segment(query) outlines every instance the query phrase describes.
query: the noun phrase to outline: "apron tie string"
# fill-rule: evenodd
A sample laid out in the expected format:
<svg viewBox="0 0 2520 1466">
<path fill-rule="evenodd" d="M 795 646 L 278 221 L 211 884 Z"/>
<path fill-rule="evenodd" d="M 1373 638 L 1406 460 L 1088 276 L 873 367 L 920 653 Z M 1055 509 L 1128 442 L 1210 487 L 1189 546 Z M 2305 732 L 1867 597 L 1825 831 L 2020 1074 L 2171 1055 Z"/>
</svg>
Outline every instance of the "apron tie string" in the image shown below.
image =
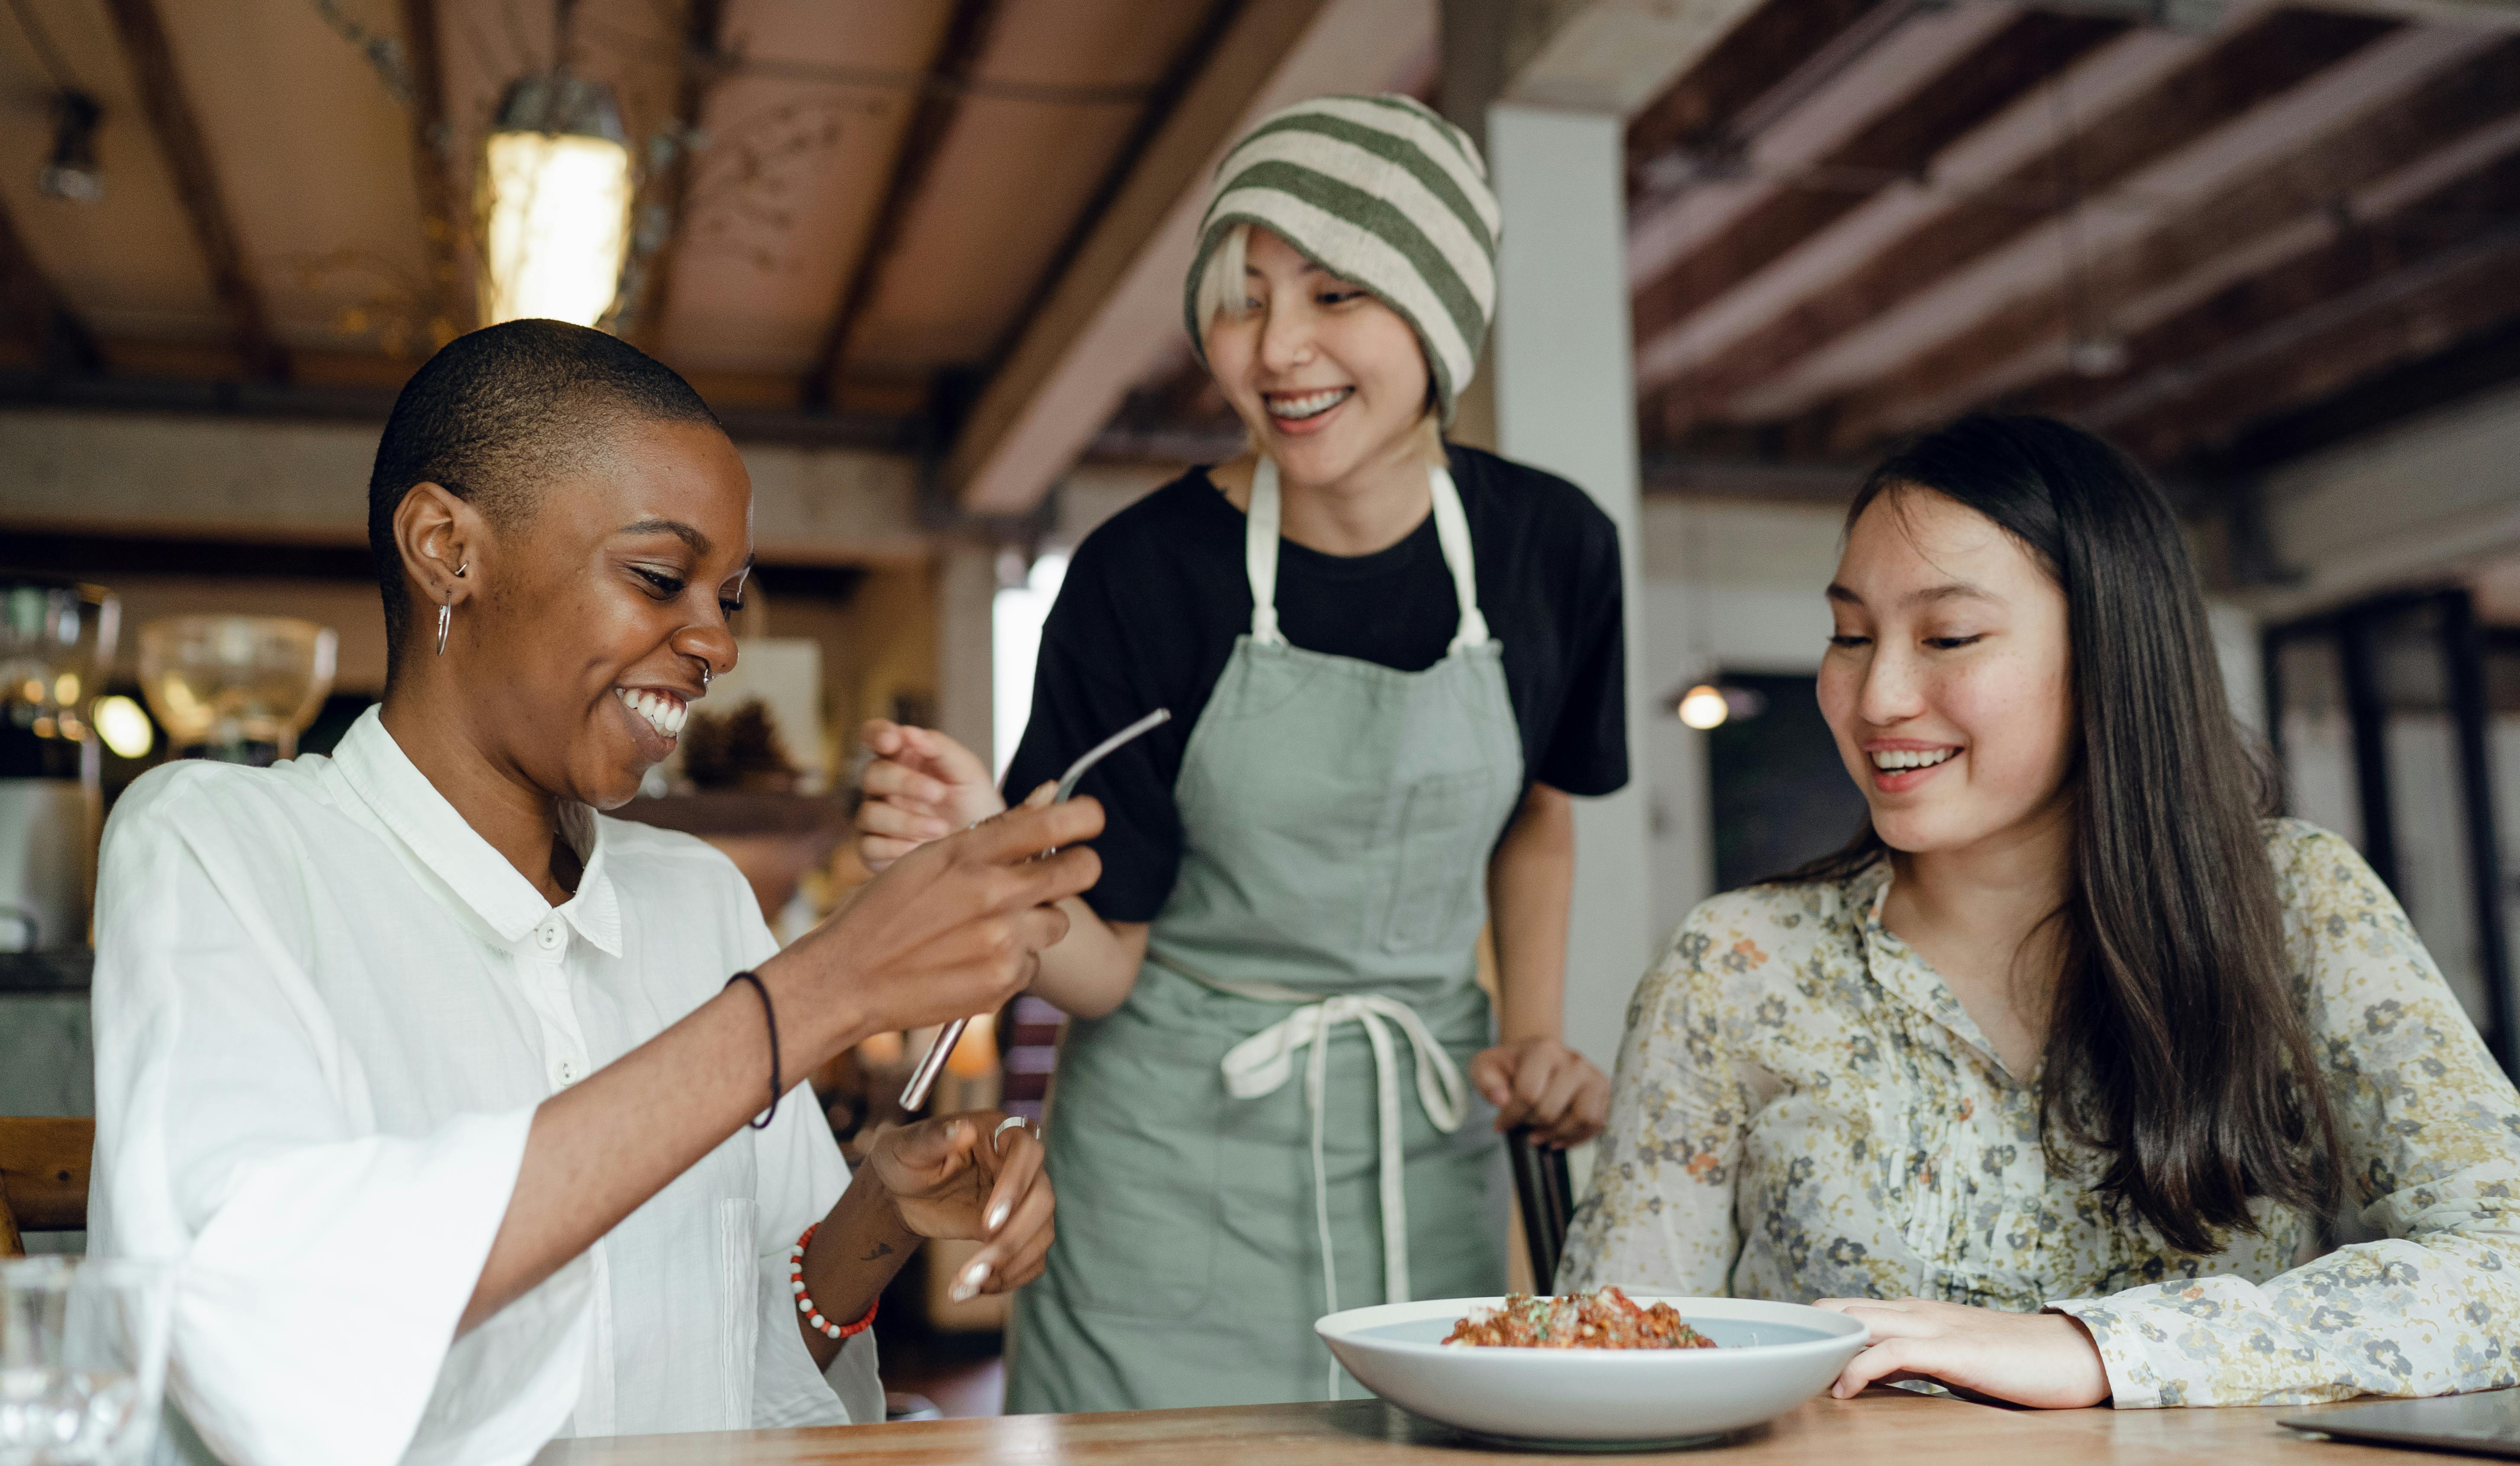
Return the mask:
<svg viewBox="0 0 2520 1466">
<path fill-rule="evenodd" d="M 1379 1141 L 1378 1174 L 1387 1304 L 1410 1301 L 1404 1144 L 1395 1050 L 1385 1019 L 1397 1023 L 1413 1046 L 1418 1093 L 1424 1112 L 1437 1130 L 1448 1134 L 1459 1131 L 1467 1113 L 1467 1091 L 1462 1074 L 1413 1008 L 1395 1000 L 1374 996 L 1339 995 L 1298 1009 L 1280 1022 L 1234 1045 L 1221 1064 L 1229 1091 L 1238 1098 L 1254 1098 L 1277 1091 L 1292 1077 L 1294 1052 L 1310 1045 L 1306 1078 L 1317 1222 L 1322 1249 L 1327 1312 L 1339 1311 L 1325 1152 L 1327 1065 L 1330 1032 L 1352 1021 L 1364 1027 L 1375 1062 Z"/>
</svg>

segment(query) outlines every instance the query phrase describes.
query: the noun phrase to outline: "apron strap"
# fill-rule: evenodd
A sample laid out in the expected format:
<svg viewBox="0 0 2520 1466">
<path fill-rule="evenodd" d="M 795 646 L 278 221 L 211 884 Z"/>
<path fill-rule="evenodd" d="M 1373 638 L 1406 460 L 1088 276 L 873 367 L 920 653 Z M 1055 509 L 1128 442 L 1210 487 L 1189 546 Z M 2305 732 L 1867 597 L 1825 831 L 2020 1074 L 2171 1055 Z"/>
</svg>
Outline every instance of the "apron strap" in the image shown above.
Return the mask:
<svg viewBox="0 0 2520 1466">
<path fill-rule="evenodd" d="M 1339 1311 L 1325 1152 L 1328 1037 L 1333 1030 L 1350 1022 L 1363 1026 L 1374 1056 L 1377 1094 L 1378 1177 L 1387 1304 L 1410 1300 L 1403 1126 L 1395 1048 L 1384 1019 L 1398 1024 L 1414 1049 L 1417 1088 L 1421 1107 L 1439 1132 L 1457 1133 L 1467 1115 L 1467 1094 L 1464 1077 L 1414 1009 L 1396 1000 L 1375 996 L 1340 995 L 1296 1010 L 1282 1021 L 1234 1045 L 1221 1066 L 1229 1092 L 1239 1099 L 1275 1093 L 1292 1077 L 1294 1053 L 1310 1046 L 1305 1086 L 1312 1124 L 1311 1143 L 1317 1222 L 1322 1247 L 1327 1311 Z"/>
<path fill-rule="evenodd" d="M 1274 599 L 1282 531 L 1282 497 L 1279 472 L 1273 460 L 1260 455 L 1255 467 L 1246 521 L 1246 573 L 1253 598 L 1252 641 L 1263 645 L 1285 645 Z M 1458 487 L 1446 466 L 1431 466 L 1428 473 L 1439 545 L 1453 579 L 1461 613 L 1457 633 L 1448 649 L 1484 646 L 1490 643 L 1490 632 L 1478 605 L 1473 548 Z"/>
</svg>

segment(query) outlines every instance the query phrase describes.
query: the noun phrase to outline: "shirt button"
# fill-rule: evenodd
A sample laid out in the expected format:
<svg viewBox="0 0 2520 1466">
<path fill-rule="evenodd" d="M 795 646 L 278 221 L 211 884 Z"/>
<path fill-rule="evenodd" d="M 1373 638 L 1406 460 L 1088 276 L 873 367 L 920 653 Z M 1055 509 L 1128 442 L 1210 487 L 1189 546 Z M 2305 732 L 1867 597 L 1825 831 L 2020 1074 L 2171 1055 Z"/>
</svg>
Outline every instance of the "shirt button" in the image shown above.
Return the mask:
<svg viewBox="0 0 2520 1466">
<path fill-rule="evenodd" d="M 537 945 L 545 952 L 559 952 L 565 942 L 565 933 L 561 918 L 554 916 L 547 919 L 537 927 L 534 934 Z"/>
<path fill-rule="evenodd" d="M 554 1085 L 558 1088 L 565 1088 L 573 1084 L 579 1076 L 578 1068 L 569 1060 L 562 1059 L 554 1063 L 551 1070 L 551 1075 Z"/>
</svg>

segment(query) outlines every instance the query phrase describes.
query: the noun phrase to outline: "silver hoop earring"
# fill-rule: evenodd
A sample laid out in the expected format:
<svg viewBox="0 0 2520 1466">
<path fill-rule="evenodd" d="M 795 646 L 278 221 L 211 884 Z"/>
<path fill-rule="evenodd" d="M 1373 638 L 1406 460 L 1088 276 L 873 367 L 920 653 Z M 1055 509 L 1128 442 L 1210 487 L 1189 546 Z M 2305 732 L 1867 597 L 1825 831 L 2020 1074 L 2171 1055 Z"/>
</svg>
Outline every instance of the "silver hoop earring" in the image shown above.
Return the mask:
<svg viewBox="0 0 2520 1466">
<path fill-rule="evenodd" d="M 445 651 L 451 619 L 452 604 L 451 600 L 441 604 L 438 612 L 436 629 L 435 647 L 436 654 L 442 656 Z"/>
</svg>

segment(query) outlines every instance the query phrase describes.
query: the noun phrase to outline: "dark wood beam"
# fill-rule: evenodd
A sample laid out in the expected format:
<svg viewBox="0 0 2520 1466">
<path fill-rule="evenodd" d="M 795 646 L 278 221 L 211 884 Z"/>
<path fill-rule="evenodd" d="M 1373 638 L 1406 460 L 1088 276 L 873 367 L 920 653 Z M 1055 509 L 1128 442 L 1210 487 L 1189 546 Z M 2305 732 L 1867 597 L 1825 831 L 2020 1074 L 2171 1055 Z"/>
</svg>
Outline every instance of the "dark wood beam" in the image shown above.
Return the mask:
<svg viewBox="0 0 2520 1466">
<path fill-rule="evenodd" d="M 1087 243 L 1176 111 L 1187 89 L 1207 67 L 1241 6 L 1242 0 L 1209 0 L 1206 17 L 1186 40 L 1148 95 L 1127 136 L 1114 153 L 1092 196 L 1078 212 L 1011 321 L 992 345 L 985 362 L 984 375 L 995 375 L 1041 312 L 1050 295 L 1068 273 Z"/>
<path fill-rule="evenodd" d="M 2306 455 L 2520 381 L 2520 317 L 2456 343 L 2448 350 L 2405 364 L 2358 381 L 2343 389 L 2252 423 L 2229 441 L 2192 454 L 2171 466 L 2179 476 L 2226 482 L 2257 474 Z"/>
<path fill-rule="evenodd" d="M 1921 176 L 1933 156 L 2092 49 L 2126 31 L 2123 22 L 2090 17 L 2032 12 L 2019 17 L 1809 170 L 1808 181 L 1785 187 L 1643 286 L 1635 296 L 1633 315 L 1638 341 L 1649 341 L 1696 313 L 1748 276 L 1846 215 L 1892 183 Z"/>
<path fill-rule="evenodd" d="M 2331 220 L 2345 199 L 2520 112 L 2520 37 L 2476 56 L 2406 96 L 2364 114 L 2347 117 L 2289 156 L 2239 181 L 2212 201 L 2088 262 L 2084 271 L 2092 312 L 2105 320 L 2111 300 L 2130 300 L 2173 284 L 2277 231 Z M 1838 447 L 1855 454 L 1955 410 L 1959 403 L 2004 395 L 1999 388 L 1973 393 L 1970 387 L 2044 346 L 2061 362 L 2065 338 L 2077 328 L 2073 303 L 2062 290 L 2041 290 L 2010 300 L 1956 335 L 1912 359 L 1880 382 L 1833 405 Z"/>
<path fill-rule="evenodd" d="M 1178 310 L 1179 283 L 1209 173 L 1261 96 L 1355 92 L 1387 75 L 1405 53 L 1393 42 L 1419 32 L 1402 25 L 1340 52 L 1304 46 L 1327 0 L 1242 0 L 1234 6 L 1222 40 L 1186 40 L 1184 51 L 1204 50 L 1208 59 L 1175 95 L 1160 99 L 1134 166 L 1071 246 L 1070 256 L 971 405 L 943 466 L 941 481 L 967 513 L 1014 516 L 1032 511 L 1066 464 L 1090 447 L 1094 427 L 1114 412 L 1156 348 L 1144 323 Z M 1179 248 L 1181 261 L 1158 273 L 1140 270 L 1150 252 Z"/>
<path fill-rule="evenodd" d="M 2136 370 L 2107 383 L 2061 377 L 2019 398 L 2018 406 L 2076 418 L 2110 434 L 2146 461 L 2164 463 L 2235 438 L 2249 426 L 2499 326 L 2520 313 L 2520 153 L 2505 155 L 2383 220 L 2356 228 L 2328 246 L 2240 282 L 2129 341 Z"/>
<path fill-rule="evenodd" d="M 454 139 L 448 116 L 437 0 L 401 0 L 404 57 L 410 84 L 410 142 L 428 273 L 425 334 L 429 350 L 479 325 L 479 310 L 471 267 L 472 206 L 457 183 L 451 151 Z"/>
<path fill-rule="evenodd" d="M 30 342 L 46 373 L 96 374 L 104 369 L 104 358 L 89 331 L 27 250 L 4 208 L 0 208 L 0 328 Z"/>
<path fill-rule="evenodd" d="M 1657 165 L 1674 153 L 1721 155 L 1735 152 L 1742 140 L 1735 125 L 1741 114 L 1842 34 L 1875 11 L 1908 9 L 1908 0 L 1769 0 L 1737 25 L 1679 80 L 1628 122 L 1625 142 L 1632 200 L 1647 200 L 1668 188 L 1656 180 Z"/>
<path fill-rule="evenodd" d="M 910 215 L 924 189 L 941 147 L 961 110 L 965 84 L 969 82 L 1002 9 L 1001 0 L 957 0 L 945 33 L 928 72 L 931 84 L 922 88 L 897 152 L 878 214 L 833 311 L 817 360 L 803 386 L 802 405 L 811 410 L 830 405 L 850 339 L 897 249 Z"/>
<path fill-rule="evenodd" d="M 660 241 L 635 267 L 636 273 L 615 324 L 635 343 L 652 352 L 656 351 L 670 302 L 673 268 L 683 231 L 691 183 L 698 164 L 689 142 L 699 121 L 708 87 L 718 77 L 718 41 L 725 0 L 689 0 L 684 13 L 682 63 L 674 106 L 677 144 L 670 163 L 643 189 L 642 210 L 652 204 L 661 210 L 666 225 Z"/>
<path fill-rule="evenodd" d="M 2069 177 L 2085 195 L 2099 193 L 2355 53 L 2396 28 L 2390 22 L 2321 12 L 2279 10 L 2211 48 L 2152 89 L 2088 120 L 2062 148 L 2044 150 L 1979 194 L 1962 199 L 1672 383 L 1663 395 L 1671 410 L 1695 416 L 1721 415 L 1732 396 L 1789 368 L 1807 355 L 1988 254 L 2048 217 L 2064 199 Z"/>
<path fill-rule="evenodd" d="M 259 289 L 254 285 L 230 219 L 216 170 L 189 96 L 182 84 L 156 0 L 106 0 L 133 78 L 135 92 L 173 180 L 226 323 L 231 343 L 250 377 L 285 381 L 289 371 L 287 355 L 271 333 Z"/>
</svg>

